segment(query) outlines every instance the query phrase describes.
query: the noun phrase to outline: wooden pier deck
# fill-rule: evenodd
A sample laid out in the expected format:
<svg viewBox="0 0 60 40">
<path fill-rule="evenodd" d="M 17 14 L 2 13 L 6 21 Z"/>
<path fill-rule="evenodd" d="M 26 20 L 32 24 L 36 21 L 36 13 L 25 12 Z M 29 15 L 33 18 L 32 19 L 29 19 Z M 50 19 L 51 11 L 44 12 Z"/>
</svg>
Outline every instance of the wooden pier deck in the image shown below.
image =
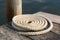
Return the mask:
<svg viewBox="0 0 60 40">
<path fill-rule="evenodd" d="M 12 24 L 12 22 L 9 22 L 10 23 L 4 24 L 4 25 L 0 26 L 0 40 L 60 40 L 60 21 L 59 20 L 60 20 L 59 18 L 60 18 L 60 16 L 51 15 L 49 14 L 47 15 L 47 13 L 43 13 L 39 15 L 45 16 L 47 15 L 47 17 L 49 17 L 52 20 L 53 21 L 53 20 L 56 20 L 54 19 L 52 20 L 53 16 L 55 16 L 56 19 L 58 19 L 58 21 L 54 21 L 54 22 L 58 22 L 58 23 L 53 23 L 53 25 L 54 26 L 53 29 L 49 32 L 45 34 L 42 34 L 42 35 L 36 35 L 36 36 L 26 36 L 26 35 L 21 35 L 21 34 L 18 34 L 19 31 L 16 30 L 13 28 L 11 24 Z M 39 13 L 35 15 L 38 15 Z M 44 15 L 41 15 L 44 14 Z M 59 21 L 59 22 L 58 22 Z"/>
</svg>

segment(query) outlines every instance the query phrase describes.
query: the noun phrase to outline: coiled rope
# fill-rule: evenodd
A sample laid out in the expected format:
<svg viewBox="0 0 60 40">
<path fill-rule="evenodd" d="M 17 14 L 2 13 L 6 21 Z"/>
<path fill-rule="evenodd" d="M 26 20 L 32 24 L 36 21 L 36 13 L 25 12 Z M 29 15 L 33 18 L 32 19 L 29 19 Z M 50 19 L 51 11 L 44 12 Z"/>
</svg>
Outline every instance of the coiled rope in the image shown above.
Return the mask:
<svg viewBox="0 0 60 40">
<path fill-rule="evenodd" d="M 53 27 L 53 25 L 51 21 L 50 20 L 50 19 L 40 16 L 33 15 L 29 15 L 25 14 L 26 15 L 18 15 L 14 17 L 13 16 L 12 22 L 12 26 L 16 29 L 20 31 L 17 33 L 24 35 L 38 35 L 46 33 L 50 31 Z"/>
</svg>

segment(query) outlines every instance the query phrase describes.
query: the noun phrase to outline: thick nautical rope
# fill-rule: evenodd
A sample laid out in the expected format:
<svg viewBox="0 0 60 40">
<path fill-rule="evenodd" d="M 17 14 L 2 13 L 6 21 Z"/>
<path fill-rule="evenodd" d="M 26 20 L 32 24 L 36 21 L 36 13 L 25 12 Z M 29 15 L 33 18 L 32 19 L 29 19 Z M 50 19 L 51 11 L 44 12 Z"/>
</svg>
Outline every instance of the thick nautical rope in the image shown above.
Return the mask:
<svg viewBox="0 0 60 40">
<path fill-rule="evenodd" d="M 50 13 L 42 12 L 38 12 L 33 14 L 34 15 L 42 16 L 46 18 L 46 17 L 50 19 L 52 22 L 60 24 L 60 16 L 59 15 L 55 15 Z"/>
<path fill-rule="evenodd" d="M 18 15 L 14 17 L 13 16 L 12 22 L 12 26 L 16 29 L 20 31 L 17 33 L 24 35 L 38 35 L 46 33 L 50 31 L 53 27 L 53 25 L 50 19 L 40 16 L 33 15 L 29 15 L 25 14 L 26 15 Z"/>
</svg>

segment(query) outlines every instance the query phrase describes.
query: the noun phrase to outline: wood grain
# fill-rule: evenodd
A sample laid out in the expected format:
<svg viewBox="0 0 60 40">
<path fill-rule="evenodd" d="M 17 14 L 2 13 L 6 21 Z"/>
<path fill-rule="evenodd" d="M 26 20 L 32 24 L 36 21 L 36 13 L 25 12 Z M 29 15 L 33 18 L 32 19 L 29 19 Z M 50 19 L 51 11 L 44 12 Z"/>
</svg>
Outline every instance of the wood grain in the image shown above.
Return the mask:
<svg viewBox="0 0 60 40">
<path fill-rule="evenodd" d="M 17 15 L 21 15 L 22 13 L 22 0 L 6 0 L 6 12 L 7 22 L 11 21 L 13 16 Z"/>
</svg>

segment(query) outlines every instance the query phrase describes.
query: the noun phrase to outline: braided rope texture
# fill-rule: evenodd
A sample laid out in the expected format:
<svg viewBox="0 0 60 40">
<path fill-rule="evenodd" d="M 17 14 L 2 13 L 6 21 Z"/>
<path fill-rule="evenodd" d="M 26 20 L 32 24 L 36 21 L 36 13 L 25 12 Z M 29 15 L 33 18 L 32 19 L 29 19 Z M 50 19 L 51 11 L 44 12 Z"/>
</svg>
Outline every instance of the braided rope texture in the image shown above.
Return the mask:
<svg viewBox="0 0 60 40">
<path fill-rule="evenodd" d="M 12 21 L 12 25 L 15 29 L 20 30 L 18 33 L 24 35 L 38 35 L 46 33 L 50 31 L 53 27 L 52 21 L 49 19 L 45 17 L 41 16 L 34 15 L 30 14 L 27 14 L 23 15 L 18 15 L 14 17 L 13 17 Z"/>
<path fill-rule="evenodd" d="M 43 16 L 44 17 L 48 17 L 52 22 L 60 24 L 60 16 L 58 15 L 53 14 L 44 12 L 39 12 L 32 14 L 34 15 Z"/>
</svg>

